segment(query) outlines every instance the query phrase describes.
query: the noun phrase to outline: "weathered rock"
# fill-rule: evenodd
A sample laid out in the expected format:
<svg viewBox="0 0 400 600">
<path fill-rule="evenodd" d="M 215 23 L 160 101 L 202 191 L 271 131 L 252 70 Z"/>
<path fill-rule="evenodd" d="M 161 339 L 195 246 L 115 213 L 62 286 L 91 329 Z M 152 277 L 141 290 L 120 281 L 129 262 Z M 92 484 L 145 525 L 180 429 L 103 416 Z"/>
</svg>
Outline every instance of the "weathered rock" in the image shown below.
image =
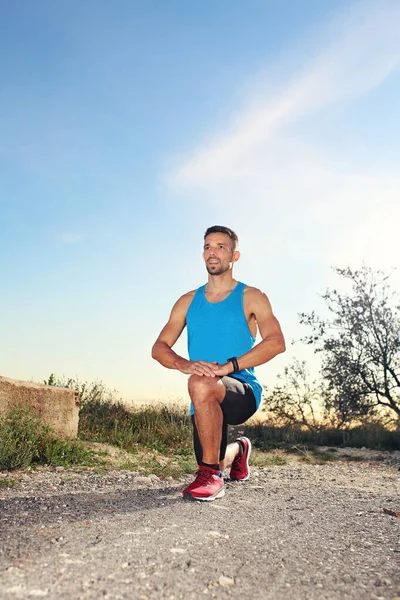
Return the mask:
<svg viewBox="0 0 400 600">
<path fill-rule="evenodd" d="M 33 412 L 39 416 L 45 425 L 49 426 L 59 435 L 63 437 L 77 438 L 79 412 L 78 393 L 70 389 L 38 384 L 6 378 L 0 376 L 0 415 L 4 414 L 14 407 L 31 408 Z"/>
</svg>

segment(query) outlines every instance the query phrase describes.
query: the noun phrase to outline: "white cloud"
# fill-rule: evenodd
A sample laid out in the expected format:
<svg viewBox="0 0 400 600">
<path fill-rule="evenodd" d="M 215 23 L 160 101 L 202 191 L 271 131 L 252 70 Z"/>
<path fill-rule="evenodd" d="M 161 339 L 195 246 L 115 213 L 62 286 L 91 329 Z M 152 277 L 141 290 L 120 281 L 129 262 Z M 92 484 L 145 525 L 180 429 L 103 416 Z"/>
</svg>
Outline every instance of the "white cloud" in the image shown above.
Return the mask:
<svg viewBox="0 0 400 600">
<path fill-rule="evenodd" d="M 328 266 L 350 264 L 363 261 L 386 269 L 395 254 L 395 235 L 387 235 L 394 227 L 392 216 L 394 207 L 400 194 L 400 179 L 395 168 L 372 172 L 357 161 L 344 161 L 337 149 L 333 149 L 317 135 L 312 138 L 314 116 L 336 104 L 353 102 L 363 94 L 379 86 L 400 65 L 400 3 L 384 0 L 380 2 L 360 2 L 353 5 L 320 30 L 318 56 L 310 60 L 301 73 L 290 77 L 290 82 L 273 101 L 266 101 L 259 85 L 257 94 L 228 127 L 221 126 L 220 132 L 210 136 L 214 140 L 192 150 L 190 159 L 180 161 L 169 173 L 166 181 L 175 194 L 189 195 L 191 202 L 199 201 L 206 213 L 238 229 L 250 255 L 246 270 L 265 268 L 272 269 L 277 261 L 282 265 L 285 260 L 298 265 L 306 274 L 306 285 L 310 278 L 306 270 L 318 263 Z M 305 117 L 310 125 L 307 140 L 295 133 L 294 126 Z"/>
<path fill-rule="evenodd" d="M 313 59 L 303 71 L 291 77 L 291 81 L 274 101 L 256 98 L 245 108 L 228 129 L 215 135 L 213 141 L 193 151 L 191 158 L 179 165 L 170 176 L 170 181 L 173 185 L 206 187 L 219 182 L 253 175 L 248 165 L 254 163 L 254 154 L 271 144 L 281 129 L 302 118 L 310 115 L 317 110 L 338 102 L 353 99 L 381 84 L 400 63 L 400 3 L 383 0 L 379 3 L 362 2 L 354 5 L 325 27 L 325 35 L 335 39 L 326 47 L 319 48 L 317 58 Z"/>
</svg>

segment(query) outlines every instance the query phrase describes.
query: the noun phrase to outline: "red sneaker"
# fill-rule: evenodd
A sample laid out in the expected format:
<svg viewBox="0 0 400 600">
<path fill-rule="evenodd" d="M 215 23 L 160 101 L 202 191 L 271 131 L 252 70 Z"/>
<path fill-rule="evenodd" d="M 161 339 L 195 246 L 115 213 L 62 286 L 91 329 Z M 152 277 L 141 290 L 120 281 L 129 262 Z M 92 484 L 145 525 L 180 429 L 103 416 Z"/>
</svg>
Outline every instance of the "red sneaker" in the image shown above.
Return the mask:
<svg viewBox="0 0 400 600">
<path fill-rule="evenodd" d="M 223 476 L 219 475 L 220 472 L 209 467 L 203 466 L 199 466 L 197 471 L 195 480 L 181 492 L 185 499 L 190 499 L 204 501 L 212 501 L 225 495 Z"/>
<path fill-rule="evenodd" d="M 241 443 L 241 448 L 243 451 L 239 453 L 233 462 L 231 467 L 230 474 L 230 479 L 235 480 L 239 480 L 244 481 L 248 479 L 250 475 L 249 460 L 250 455 L 252 446 L 250 440 L 246 437 L 239 437 L 236 441 Z"/>
</svg>

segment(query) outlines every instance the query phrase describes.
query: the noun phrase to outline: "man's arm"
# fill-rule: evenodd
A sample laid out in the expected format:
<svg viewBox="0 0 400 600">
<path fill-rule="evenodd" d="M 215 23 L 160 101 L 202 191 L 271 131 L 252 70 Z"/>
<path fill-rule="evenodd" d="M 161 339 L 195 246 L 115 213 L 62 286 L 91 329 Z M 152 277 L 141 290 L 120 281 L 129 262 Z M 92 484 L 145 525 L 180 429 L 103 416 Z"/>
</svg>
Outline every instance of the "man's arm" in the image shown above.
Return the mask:
<svg viewBox="0 0 400 600">
<path fill-rule="evenodd" d="M 279 322 L 273 313 L 271 305 L 266 295 L 256 288 L 249 288 L 244 297 L 244 304 L 246 312 L 253 314 L 256 319 L 262 341 L 256 345 L 248 352 L 237 358 L 240 370 L 258 366 L 267 362 L 279 354 L 284 352 L 286 348 L 284 339 Z M 216 375 L 222 376 L 233 372 L 233 364 L 231 362 L 221 365 Z"/>
<path fill-rule="evenodd" d="M 214 377 L 217 365 L 203 361 L 190 361 L 180 356 L 173 351 L 172 347 L 177 341 L 186 325 L 186 317 L 187 311 L 193 298 L 194 292 L 190 292 L 183 296 L 177 301 L 172 309 L 170 317 L 167 323 L 162 330 L 152 348 L 152 357 L 165 367 L 172 369 L 176 369 L 186 374 L 194 374 Z"/>
</svg>

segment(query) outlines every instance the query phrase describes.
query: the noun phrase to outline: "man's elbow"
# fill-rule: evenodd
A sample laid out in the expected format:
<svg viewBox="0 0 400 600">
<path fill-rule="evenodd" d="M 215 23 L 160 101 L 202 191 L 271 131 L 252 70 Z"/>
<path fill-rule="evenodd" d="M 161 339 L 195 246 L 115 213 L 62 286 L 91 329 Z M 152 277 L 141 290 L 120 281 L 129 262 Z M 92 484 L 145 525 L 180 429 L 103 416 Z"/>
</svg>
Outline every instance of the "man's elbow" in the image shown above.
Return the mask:
<svg viewBox="0 0 400 600">
<path fill-rule="evenodd" d="M 154 360 L 158 360 L 159 344 L 158 342 L 155 342 L 153 346 L 152 345 L 151 356 Z"/>
<path fill-rule="evenodd" d="M 164 342 L 160 340 L 157 340 L 154 344 L 151 351 L 151 357 L 162 364 L 162 359 L 165 355 L 165 351 L 170 349 L 170 347 Z"/>
<path fill-rule="evenodd" d="M 276 346 L 277 352 L 275 353 L 279 354 L 284 353 L 286 350 L 286 346 L 284 337 L 283 336 L 278 340 L 277 341 L 277 348 Z"/>
</svg>

